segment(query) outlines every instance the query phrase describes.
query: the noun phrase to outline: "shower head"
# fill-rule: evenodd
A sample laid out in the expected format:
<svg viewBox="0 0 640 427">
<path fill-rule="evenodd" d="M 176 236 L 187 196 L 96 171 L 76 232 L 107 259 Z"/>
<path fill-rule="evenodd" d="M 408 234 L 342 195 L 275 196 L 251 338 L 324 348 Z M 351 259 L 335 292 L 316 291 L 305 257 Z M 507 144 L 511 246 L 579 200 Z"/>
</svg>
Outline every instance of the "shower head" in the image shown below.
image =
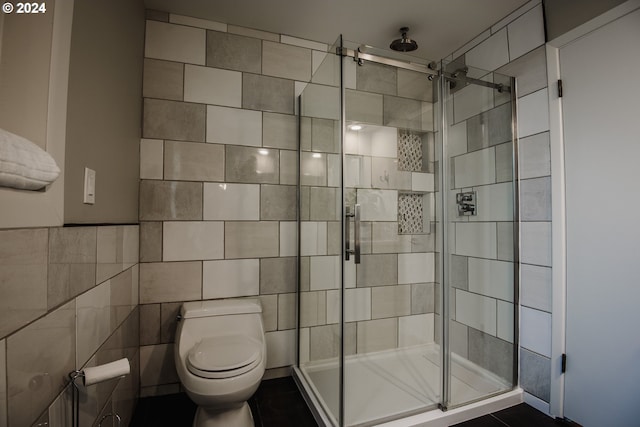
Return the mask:
<svg viewBox="0 0 640 427">
<path fill-rule="evenodd" d="M 393 50 L 403 52 L 408 52 L 416 50 L 418 47 L 417 42 L 408 38 L 406 33 L 410 30 L 408 27 L 403 27 L 400 29 L 401 37 L 402 38 L 394 40 L 390 45 L 390 48 Z"/>
</svg>

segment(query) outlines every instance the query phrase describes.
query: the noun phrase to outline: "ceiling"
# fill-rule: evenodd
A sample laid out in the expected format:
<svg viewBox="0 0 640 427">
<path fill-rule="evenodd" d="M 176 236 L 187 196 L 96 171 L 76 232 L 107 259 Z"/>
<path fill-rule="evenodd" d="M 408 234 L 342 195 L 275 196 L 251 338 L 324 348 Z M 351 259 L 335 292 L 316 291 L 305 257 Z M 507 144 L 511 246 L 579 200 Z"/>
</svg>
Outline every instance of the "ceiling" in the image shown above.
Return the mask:
<svg viewBox="0 0 640 427">
<path fill-rule="evenodd" d="M 232 0 L 144 0 L 146 8 L 164 11 L 277 33 L 332 44 L 341 33 L 345 40 L 389 50 L 390 41 L 399 37 L 399 27 L 410 26 L 409 37 L 417 41 L 419 48 L 412 55 L 428 60 L 438 60 L 445 57 L 506 16 L 529 0 Z"/>
</svg>

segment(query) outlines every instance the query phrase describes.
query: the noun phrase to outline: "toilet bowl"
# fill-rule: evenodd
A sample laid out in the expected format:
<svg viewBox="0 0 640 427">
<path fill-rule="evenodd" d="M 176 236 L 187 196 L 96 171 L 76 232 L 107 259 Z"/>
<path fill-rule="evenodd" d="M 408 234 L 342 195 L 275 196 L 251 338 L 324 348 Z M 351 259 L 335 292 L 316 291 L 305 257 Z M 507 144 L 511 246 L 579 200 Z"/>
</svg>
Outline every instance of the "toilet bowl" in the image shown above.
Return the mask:
<svg viewBox="0 0 640 427">
<path fill-rule="evenodd" d="M 255 426 L 247 401 L 256 392 L 265 371 L 266 361 L 266 348 L 261 306 L 259 300 L 250 299 L 189 302 L 182 305 L 178 325 L 174 350 L 177 373 L 187 394 L 198 407 L 192 427 L 244 427 Z"/>
</svg>

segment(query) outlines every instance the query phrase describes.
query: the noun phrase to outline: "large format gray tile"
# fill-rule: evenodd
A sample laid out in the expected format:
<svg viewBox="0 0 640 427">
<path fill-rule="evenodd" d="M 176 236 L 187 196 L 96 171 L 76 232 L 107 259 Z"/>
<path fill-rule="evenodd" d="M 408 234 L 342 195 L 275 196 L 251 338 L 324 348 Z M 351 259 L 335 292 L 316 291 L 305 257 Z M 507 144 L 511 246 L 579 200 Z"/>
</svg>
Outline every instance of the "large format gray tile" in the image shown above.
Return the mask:
<svg viewBox="0 0 640 427">
<path fill-rule="evenodd" d="M 398 189 L 411 190 L 411 178 L 412 176 L 410 172 L 402 171 L 398 170 L 398 160 L 394 158 L 374 157 L 372 159 L 371 173 L 372 177 L 371 184 L 373 188 L 394 189 Z"/>
<path fill-rule="evenodd" d="M 296 317 L 297 297 L 296 293 L 278 294 L 278 330 L 296 329 Z"/>
<path fill-rule="evenodd" d="M 496 146 L 495 150 L 496 160 L 495 158 L 496 176 L 496 182 L 507 182 L 513 180 L 513 146 L 512 142 L 508 142 Z"/>
<path fill-rule="evenodd" d="M 164 179 L 169 180 L 202 181 L 224 181 L 224 145 L 167 141 L 164 148 Z"/>
<path fill-rule="evenodd" d="M 522 221 L 551 221 L 551 177 L 545 177 L 543 178 L 520 180 L 520 213 Z"/>
<path fill-rule="evenodd" d="M 506 142 L 512 140 L 511 104 L 507 103 L 478 115 L 470 118 L 467 122 L 467 132 L 468 150 L 473 151 Z"/>
<path fill-rule="evenodd" d="M 347 89 L 346 91 L 345 108 L 346 120 L 381 125 L 383 124 L 383 95 L 356 91 Z"/>
<path fill-rule="evenodd" d="M 387 319 L 382 319 L 359 322 L 357 324 L 357 352 L 360 354 L 396 348 L 398 340 L 398 318 L 389 318 Z"/>
<path fill-rule="evenodd" d="M 323 152 L 336 153 L 340 151 L 340 143 L 339 122 L 328 119 L 321 119 L 313 118 L 311 125 L 311 131 L 312 151 L 317 152 Z"/>
<path fill-rule="evenodd" d="M 338 324 L 331 325 L 318 326 L 310 328 L 310 360 L 323 360 L 338 357 L 340 349 L 341 337 L 340 328 Z"/>
<path fill-rule="evenodd" d="M 279 78 L 245 73 L 242 80 L 242 107 L 246 109 L 258 110 L 290 114 L 294 113 L 294 81 Z"/>
<path fill-rule="evenodd" d="M 383 124 L 386 126 L 390 126 L 418 130 L 423 130 L 422 111 L 423 103 L 420 101 L 385 95 L 384 98 L 384 113 Z"/>
<path fill-rule="evenodd" d="M 541 267 L 524 264 L 520 267 L 521 276 L 520 295 L 520 301 L 521 305 L 539 310 L 550 312 L 552 311 L 552 269 L 548 267 Z"/>
<path fill-rule="evenodd" d="M 111 313 L 110 306 L 110 290 L 111 292 L 110 280 L 102 284 L 79 296 L 76 300 L 76 366 L 84 366 L 91 357 L 101 345 L 109 336 L 111 332 L 110 325 L 111 327 L 110 318 Z"/>
<path fill-rule="evenodd" d="M 315 187 L 310 187 L 310 219 L 313 220 L 328 221 L 337 220 L 337 188 Z"/>
<path fill-rule="evenodd" d="M 311 50 L 295 46 L 267 41 L 263 42 L 262 69 L 262 73 L 266 75 L 307 82 L 311 77 Z"/>
<path fill-rule="evenodd" d="M 156 98 L 180 101 L 183 100 L 184 65 L 180 63 L 145 58 L 144 63 L 143 92 L 143 97 L 148 98 Z"/>
<path fill-rule="evenodd" d="M 328 156 L 320 153 L 314 153 L 303 151 L 300 157 L 300 184 L 303 186 L 326 186 L 328 181 L 327 172 Z"/>
<path fill-rule="evenodd" d="M 141 346 L 140 351 L 140 386 L 147 386 L 173 383 L 180 382 L 175 369 L 174 352 L 174 348 L 173 344 L 160 344 L 158 345 Z"/>
<path fill-rule="evenodd" d="M 261 73 L 262 42 L 259 39 L 226 33 L 211 31 L 207 31 L 206 66 L 256 73 Z"/>
<path fill-rule="evenodd" d="M 397 83 L 398 79 L 397 74 L 397 68 L 371 62 L 366 62 L 364 66 L 357 67 L 356 72 L 356 87 L 358 91 L 362 91 L 390 95 L 397 95 Z"/>
<path fill-rule="evenodd" d="M 97 229 L 93 227 L 66 227 L 64 228 L 51 228 L 49 235 L 49 260 L 48 283 L 48 306 L 51 308 L 63 303 L 94 286 L 96 282 L 97 240 Z"/>
<path fill-rule="evenodd" d="M 108 279 L 115 276 L 135 264 L 139 263 L 139 226 L 101 226 L 97 228 L 97 255 L 96 278 L 95 284 L 99 284 Z"/>
<path fill-rule="evenodd" d="M 393 286 L 384 286 L 376 287 L 371 290 L 371 312 L 372 318 L 386 318 L 391 317 L 406 316 L 411 314 L 411 285 L 395 285 Z"/>
<path fill-rule="evenodd" d="M 32 424 L 54 399 L 67 383 L 69 373 L 75 369 L 76 332 L 75 325 L 75 301 L 71 301 L 8 338 L 7 345 L 8 418 L 10 426 L 27 426 Z"/>
<path fill-rule="evenodd" d="M 300 327 L 306 327 L 322 325 L 327 323 L 327 304 L 328 304 L 326 291 L 321 291 L 317 292 L 302 292 L 300 295 Z M 338 323 L 329 321 L 329 323 Z"/>
<path fill-rule="evenodd" d="M 260 220 L 296 220 L 297 186 L 273 185 L 262 185 L 260 192 Z"/>
<path fill-rule="evenodd" d="M 412 238 L 410 235 L 398 235 L 398 222 L 372 222 L 372 252 L 377 253 L 393 253 L 412 252 L 411 242 Z"/>
<path fill-rule="evenodd" d="M 450 323 L 450 329 L 451 351 L 461 356 L 466 359 L 468 359 L 468 331 L 469 327 L 460 323 L 456 322 L 452 320 Z M 436 327 L 436 331 L 439 330 L 437 325 Z"/>
<path fill-rule="evenodd" d="M 262 314 L 265 332 L 273 331 L 277 330 L 278 314 L 278 296 L 276 293 L 271 295 L 260 295 L 259 298 L 261 303 L 262 309 Z"/>
<path fill-rule="evenodd" d="M 278 150 L 228 145 L 225 147 L 226 159 L 226 182 L 278 184 L 279 180 L 279 155 Z"/>
<path fill-rule="evenodd" d="M 171 343 L 175 342 L 175 335 L 177 327 L 177 317 L 182 306 L 182 302 L 170 302 L 168 303 L 162 303 L 161 306 L 160 326 L 161 340 L 162 343 Z"/>
<path fill-rule="evenodd" d="M 2 313 L 0 320 L 0 338 L 5 336 L 47 312 L 47 279 L 48 229 L 25 229 L 23 230 L 8 230 L 0 231 L 0 309 Z"/>
<path fill-rule="evenodd" d="M 298 164 L 299 156 L 298 152 L 294 151 L 286 150 L 280 150 L 280 184 L 287 185 L 297 185 L 298 181 Z"/>
<path fill-rule="evenodd" d="M 276 42 L 280 41 L 280 35 L 278 34 L 244 27 L 232 25 L 227 25 L 227 29 L 228 33 L 241 35 L 254 38 Z"/>
<path fill-rule="evenodd" d="M 140 345 L 146 345 L 157 344 L 161 342 L 160 323 L 160 314 L 161 304 L 145 304 L 140 306 Z"/>
<path fill-rule="evenodd" d="M 203 184 L 192 182 L 160 181 L 156 181 L 142 180 L 140 184 L 140 221 L 159 220 L 202 220 L 202 198 Z"/>
<path fill-rule="evenodd" d="M 165 139 L 185 141 L 205 141 L 206 106 L 202 104 L 198 104 L 152 99 L 144 99 L 143 126 L 143 137 L 148 138 Z"/>
<path fill-rule="evenodd" d="M 138 281 L 139 273 L 139 267 L 135 266 L 124 271 L 110 280 L 111 284 L 110 302 L 111 312 L 110 319 L 112 332 L 122 325 L 122 324 L 138 304 L 138 295 L 139 285 Z"/>
<path fill-rule="evenodd" d="M 497 222 L 497 259 L 507 261 L 513 261 L 514 245 L 513 237 L 514 223 L 512 222 Z"/>
<path fill-rule="evenodd" d="M 270 113 L 266 112 L 263 114 L 262 141 L 264 147 L 269 147 L 293 150 L 298 150 L 298 145 L 297 121 L 296 116 L 276 113 Z"/>
<path fill-rule="evenodd" d="M 163 222 L 140 222 L 140 262 L 153 262 L 162 261 L 162 234 Z"/>
<path fill-rule="evenodd" d="M 361 260 L 361 264 L 357 265 L 356 272 L 356 283 L 358 287 L 368 286 L 397 285 L 398 278 L 397 274 L 398 270 L 398 256 L 395 254 L 376 255 L 362 255 Z"/>
<path fill-rule="evenodd" d="M 252 222 L 247 221 L 243 222 L 225 222 L 225 259 L 242 258 L 249 258 L 272 257 L 278 256 L 279 244 L 279 228 L 277 222 Z"/>
<path fill-rule="evenodd" d="M 416 314 L 433 313 L 435 310 L 435 284 L 431 283 L 425 283 L 423 284 L 415 284 L 411 285 L 411 314 Z"/>
<path fill-rule="evenodd" d="M 159 22 L 155 21 L 148 21 L 146 25 L 144 57 L 153 58 L 186 63 L 204 65 L 205 61 L 205 29 Z"/>
<path fill-rule="evenodd" d="M 546 47 L 542 46 L 538 48 L 496 70 L 499 73 L 509 75 L 517 78 L 518 90 L 518 96 L 524 96 L 541 89 L 547 86 L 547 74 L 545 48 Z"/>
<path fill-rule="evenodd" d="M 525 391 L 541 399 L 546 402 L 550 401 L 551 362 L 548 358 L 522 348 L 520 350 L 520 385 Z"/>
<path fill-rule="evenodd" d="M 468 328 L 469 346 L 469 360 L 498 375 L 510 383 L 513 381 L 513 344 L 507 342 L 493 336 L 470 327 Z"/>
<path fill-rule="evenodd" d="M 202 296 L 202 262 L 166 262 L 162 263 L 144 263 L 140 264 L 140 289 L 139 300 L 141 304 L 182 301 L 200 300 Z"/>
<path fill-rule="evenodd" d="M 519 139 L 519 171 L 521 179 L 533 178 L 536 177 L 547 176 L 551 174 L 550 146 L 549 137 L 549 132 L 545 132 L 535 135 Z"/>
<path fill-rule="evenodd" d="M 539 4 L 512 22 L 507 26 L 509 46 L 509 55 L 511 59 L 517 58 L 545 43 L 545 27 L 544 20 L 543 5 Z"/>
<path fill-rule="evenodd" d="M 433 83 L 426 78 L 425 74 L 408 70 L 398 69 L 397 72 L 398 87 L 397 96 L 413 99 L 429 102 L 433 102 Z"/>
<path fill-rule="evenodd" d="M 295 257 L 282 257 L 280 258 L 265 258 L 260 260 L 260 294 L 292 293 L 296 291 L 297 275 L 297 262 Z"/>
<path fill-rule="evenodd" d="M 468 257 L 455 255 L 450 255 L 450 265 L 449 269 L 450 271 L 450 280 L 451 286 L 461 289 L 468 290 L 469 285 L 468 264 Z"/>
</svg>

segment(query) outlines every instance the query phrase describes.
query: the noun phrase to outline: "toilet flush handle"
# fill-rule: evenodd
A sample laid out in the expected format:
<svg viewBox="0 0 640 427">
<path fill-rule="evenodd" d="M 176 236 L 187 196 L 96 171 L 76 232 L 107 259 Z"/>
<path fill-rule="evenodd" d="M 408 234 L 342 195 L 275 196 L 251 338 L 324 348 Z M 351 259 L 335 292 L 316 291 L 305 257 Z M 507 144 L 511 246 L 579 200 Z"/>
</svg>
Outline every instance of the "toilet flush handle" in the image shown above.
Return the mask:
<svg viewBox="0 0 640 427">
<path fill-rule="evenodd" d="M 176 317 L 176 321 L 178 321 L 178 322 L 182 320 L 182 315 L 178 314 Z"/>
</svg>

